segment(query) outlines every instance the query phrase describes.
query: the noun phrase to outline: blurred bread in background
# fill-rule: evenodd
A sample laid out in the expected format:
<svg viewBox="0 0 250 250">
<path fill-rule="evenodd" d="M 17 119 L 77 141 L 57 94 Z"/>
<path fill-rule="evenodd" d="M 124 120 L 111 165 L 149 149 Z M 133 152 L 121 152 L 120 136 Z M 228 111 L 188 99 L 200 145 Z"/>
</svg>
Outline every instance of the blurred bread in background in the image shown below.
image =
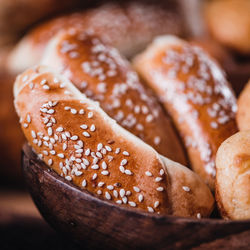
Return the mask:
<svg viewBox="0 0 250 250">
<path fill-rule="evenodd" d="M 213 1 L 208 1 L 205 7 L 205 16 L 210 34 L 220 43 L 225 46 L 243 55 L 250 55 L 250 0 L 211 0 Z"/>
</svg>

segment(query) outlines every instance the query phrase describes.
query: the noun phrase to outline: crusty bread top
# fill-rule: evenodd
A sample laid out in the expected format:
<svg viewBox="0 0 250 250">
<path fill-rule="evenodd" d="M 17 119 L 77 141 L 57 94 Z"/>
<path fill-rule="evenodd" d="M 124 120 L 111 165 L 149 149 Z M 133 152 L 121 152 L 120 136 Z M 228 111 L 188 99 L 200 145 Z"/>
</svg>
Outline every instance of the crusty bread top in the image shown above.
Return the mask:
<svg viewBox="0 0 250 250">
<path fill-rule="evenodd" d="M 130 66 L 126 59 L 122 57 L 116 49 L 105 44 L 99 37 L 85 33 L 72 33 L 64 32 L 58 35 L 49 43 L 48 47 L 45 51 L 42 64 L 53 67 L 72 81 L 77 87 L 82 92 L 90 98 L 100 102 L 100 105 L 107 114 L 118 122 L 122 126 L 156 149 L 159 153 L 183 164 L 187 163 L 185 157 L 180 141 L 175 132 L 172 124 L 153 94 L 141 84 L 137 74 Z"/>
<path fill-rule="evenodd" d="M 250 81 L 249 81 L 244 88 L 239 97 L 238 100 L 237 105 L 238 103 L 238 108 L 236 116 L 237 123 L 239 130 L 250 130 L 250 114 L 249 110 L 250 104 Z"/>
<path fill-rule="evenodd" d="M 216 167 L 217 171 L 216 178 L 216 199 L 220 208 L 221 214 L 224 218 L 237 219 L 250 219 L 250 130 L 246 131 L 241 131 L 230 137 L 222 143 L 218 150 L 216 158 Z"/>
<path fill-rule="evenodd" d="M 168 33 L 175 34 L 180 34 L 182 27 L 180 24 L 180 19 L 171 5 L 169 8 L 161 8 L 159 4 L 150 5 L 143 3 L 132 2 L 121 5 L 112 3 L 101 5 L 100 7 L 52 19 L 36 27 L 22 39 L 12 53 L 9 59 L 8 65 L 11 70 L 16 73 L 20 73 L 27 68 L 38 64 L 47 43 L 57 32 L 63 29 L 77 29 L 83 31 L 89 30 L 101 36 L 107 42 L 116 47 L 125 56 L 130 57 L 142 49 L 157 35 Z"/>
<path fill-rule="evenodd" d="M 235 113 L 237 108 L 236 99 L 233 92 L 224 75 L 224 73 L 214 60 L 206 53 L 201 49 L 173 36 L 164 36 L 156 39 L 148 48 L 145 52 L 135 58 L 134 65 L 142 76 L 146 79 L 148 83 L 156 92 L 168 111 L 172 116 L 179 131 L 185 142 L 193 168 L 208 184 L 212 189 L 214 185 L 215 169 L 214 161 L 216 152 L 220 144 L 228 137 L 237 131 L 235 120 Z"/>
<path fill-rule="evenodd" d="M 99 196 L 118 203 L 152 212 L 170 213 L 167 193 L 168 185 L 167 176 L 163 168 L 163 164 L 157 153 L 149 146 L 122 128 L 113 120 L 106 115 L 96 103 L 88 99 L 82 94 L 66 79 L 52 72 L 47 67 L 38 67 L 33 70 L 29 70 L 17 78 L 14 91 L 16 109 L 21 119 L 22 128 L 26 137 L 38 155 L 42 159 L 59 174 L 75 184 Z"/>
<path fill-rule="evenodd" d="M 209 216 L 213 210 L 214 206 L 214 200 L 213 196 L 208 187 L 202 180 L 198 175 L 188 168 L 176 162 L 170 160 L 165 157 L 162 157 L 163 162 L 166 169 L 168 173 L 169 178 L 169 182 L 168 195 L 171 207 L 172 215 L 179 216 L 200 218 Z"/>
</svg>

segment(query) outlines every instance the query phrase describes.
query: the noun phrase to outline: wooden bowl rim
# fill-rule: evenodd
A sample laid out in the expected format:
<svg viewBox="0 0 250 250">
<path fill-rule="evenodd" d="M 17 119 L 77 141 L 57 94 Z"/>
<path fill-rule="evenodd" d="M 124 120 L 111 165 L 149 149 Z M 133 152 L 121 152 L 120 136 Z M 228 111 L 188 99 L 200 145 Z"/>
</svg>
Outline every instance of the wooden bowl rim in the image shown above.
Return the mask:
<svg viewBox="0 0 250 250">
<path fill-rule="evenodd" d="M 132 217 L 136 216 L 145 217 L 149 218 L 153 220 L 165 221 L 177 223 L 183 223 L 183 222 L 191 224 L 208 224 L 206 223 L 215 224 L 222 224 L 226 225 L 241 224 L 250 224 L 250 220 L 226 220 L 214 218 L 205 218 L 197 219 L 186 217 L 182 217 L 170 215 L 159 215 L 155 213 L 149 213 L 131 208 L 123 206 L 116 205 L 115 203 L 107 201 L 94 195 L 87 190 L 84 190 L 77 186 L 67 181 L 44 163 L 42 160 L 38 159 L 37 155 L 36 155 L 31 147 L 28 143 L 24 143 L 22 150 L 23 154 L 22 153 L 22 158 L 25 156 L 38 168 L 45 174 L 50 176 L 54 180 L 69 189 L 73 192 L 76 192 L 79 196 L 89 200 L 89 201 L 97 203 L 100 206 L 106 206 L 110 209 L 115 209 L 126 213 Z"/>
</svg>

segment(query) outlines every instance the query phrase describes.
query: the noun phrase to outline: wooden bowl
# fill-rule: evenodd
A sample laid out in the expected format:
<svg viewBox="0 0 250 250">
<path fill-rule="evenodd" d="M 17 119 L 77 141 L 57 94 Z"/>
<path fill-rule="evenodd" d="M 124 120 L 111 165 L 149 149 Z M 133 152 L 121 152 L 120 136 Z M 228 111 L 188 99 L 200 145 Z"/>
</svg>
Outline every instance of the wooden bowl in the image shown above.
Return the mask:
<svg viewBox="0 0 250 250">
<path fill-rule="evenodd" d="M 61 177 L 39 160 L 30 147 L 26 143 L 23 148 L 22 163 L 23 171 L 25 179 L 32 197 L 36 205 L 47 222 L 57 231 L 63 233 L 67 239 L 71 239 L 87 247 L 107 248 L 111 249 L 115 248 L 122 249 L 132 248 L 183 249 L 188 249 L 198 247 L 197 249 L 214 248 L 221 244 L 225 249 L 230 249 L 233 245 L 246 247 L 250 245 L 250 221 L 227 221 L 220 219 L 193 219 L 151 214 L 119 206 L 96 197 L 87 191 L 83 191 Z"/>
</svg>

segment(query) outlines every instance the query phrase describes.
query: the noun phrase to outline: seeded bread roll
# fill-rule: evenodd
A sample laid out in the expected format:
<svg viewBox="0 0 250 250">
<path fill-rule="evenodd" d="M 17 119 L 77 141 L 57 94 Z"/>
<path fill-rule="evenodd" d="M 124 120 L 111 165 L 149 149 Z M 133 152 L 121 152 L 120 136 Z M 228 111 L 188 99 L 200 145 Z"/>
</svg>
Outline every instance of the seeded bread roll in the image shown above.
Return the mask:
<svg viewBox="0 0 250 250">
<path fill-rule="evenodd" d="M 241 93 L 238 99 L 238 108 L 236 116 L 237 123 L 239 130 L 250 130 L 250 113 L 249 109 L 250 105 L 250 81 L 249 81 Z"/>
<path fill-rule="evenodd" d="M 49 43 L 48 47 L 45 51 L 42 64 L 53 67 L 75 84 L 79 90 L 92 99 L 100 102 L 100 105 L 105 112 L 119 123 L 123 127 L 156 149 L 157 152 L 175 161 L 177 161 L 185 165 L 187 162 L 180 142 L 174 130 L 173 126 L 153 94 L 149 91 L 141 84 L 136 72 L 133 71 L 128 61 L 121 56 L 117 50 L 107 45 L 100 39 L 96 36 L 90 35 L 86 33 L 78 33 L 72 34 L 72 29 L 70 34 L 64 32 L 58 35 Z"/>
<path fill-rule="evenodd" d="M 217 171 L 216 178 L 216 198 L 222 217 L 228 219 L 250 219 L 250 149 L 250 130 L 246 131 L 241 131 L 235 134 L 223 142 L 219 148 L 217 153 L 216 160 L 216 167 Z"/>
<path fill-rule="evenodd" d="M 170 181 L 168 172 L 160 155 L 151 147 L 121 127 L 105 113 L 98 105 L 77 90 L 70 81 L 46 67 L 39 67 L 28 70 L 17 78 L 14 89 L 15 105 L 17 112 L 20 117 L 23 131 L 30 144 L 41 159 L 61 176 L 65 177 L 66 181 L 71 181 L 76 185 L 100 197 L 125 206 L 133 207 L 150 212 L 188 216 L 208 216 L 213 208 L 213 198 L 207 186 L 195 175 L 190 171 L 189 175 L 193 175 L 194 181 L 198 182 L 197 187 L 206 199 L 200 199 L 198 193 L 181 189 L 179 193 L 183 195 L 183 200 L 188 201 L 187 211 L 173 211 L 170 195 L 172 190 L 176 190 L 176 186 L 171 187 L 174 182 L 181 181 L 173 176 Z M 182 179 L 181 185 L 191 185 L 190 181 Z M 181 199 L 179 206 L 182 206 Z M 193 210 L 188 210 L 191 206 Z"/>
<path fill-rule="evenodd" d="M 180 20 L 173 8 L 165 9 L 158 5 L 151 5 L 135 2 L 131 2 L 121 6 L 117 4 L 106 4 L 94 9 L 52 19 L 36 27 L 22 39 L 13 51 L 9 59 L 8 66 L 12 72 L 17 73 L 21 72 L 27 68 L 32 66 L 38 64 L 42 56 L 48 41 L 59 31 L 63 29 L 69 29 L 76 28 L 82 31 L 90 30 L 99 35 L 108 42 L 114 46 L 125 56 L 130 57 L 142 49 L 152 40 L 154 36 L 167 33 L 176 34 L 181 34 L 181 29 Z"/>
<path fill-rule="evenodd" d="M 235 119 L 236 105 L 236 100 L 234 94 L 225 78 L 224 73 L 213 59 L 200 48 L 193 46 L 188 43 L 173 36 L 164 36 L 156 39 L 148 48 L 145 52 L 135 58 L 134 65 L 143 78 L 147 81 L 148 85 L 154 89 L 166 109 L 172 117 L 178 130 L 184 141 L 186 146 L 193 170 L 198 173 L 211 189 L 214 189 L 215 169 L 215 155 L 219 146 L 224 140 L 237 131 Z"/>
<path fill-rule="evenodd" d="M 215 1 L 208 1 L 205 7 L 205 16 L 207 21 L 207 25 L 209 30 L 214 38 L 222 44 L 242 54 L 250 55 L 250 0 L 217 0 Z"/>
</svg>

